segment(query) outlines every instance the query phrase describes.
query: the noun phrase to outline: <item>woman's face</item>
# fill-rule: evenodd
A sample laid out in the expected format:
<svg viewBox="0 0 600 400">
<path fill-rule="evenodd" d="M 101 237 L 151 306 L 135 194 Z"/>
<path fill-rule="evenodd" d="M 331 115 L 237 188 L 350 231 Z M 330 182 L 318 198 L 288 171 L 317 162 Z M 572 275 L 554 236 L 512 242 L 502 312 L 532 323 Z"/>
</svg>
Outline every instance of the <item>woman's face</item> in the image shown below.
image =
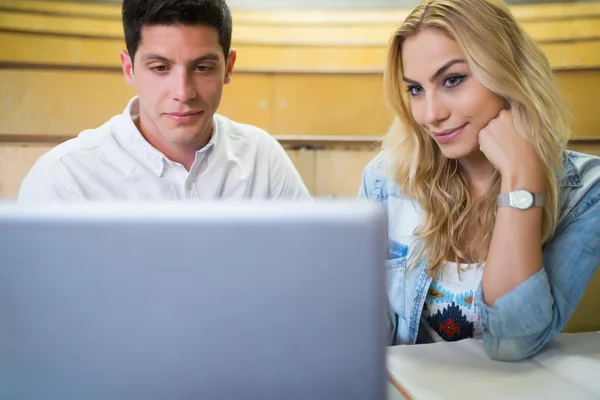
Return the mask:
<svg viewBox="0 0 600 400">
<path fill-rule="evenodd" d="M 404 41 L 402 48 L 402 62 L 404 73 L 403 80 L 407 86 L 410 97 L 410 108 L 414 119 L 437 144 L 444 155 L 451 159 L 465 158 L 479 151 L 478 133 L 505 107 L 505 101 L 474 78 L 464 55 L 457 43 L 441 31 L 436 29 L 426 29 Z"/>
</svg>

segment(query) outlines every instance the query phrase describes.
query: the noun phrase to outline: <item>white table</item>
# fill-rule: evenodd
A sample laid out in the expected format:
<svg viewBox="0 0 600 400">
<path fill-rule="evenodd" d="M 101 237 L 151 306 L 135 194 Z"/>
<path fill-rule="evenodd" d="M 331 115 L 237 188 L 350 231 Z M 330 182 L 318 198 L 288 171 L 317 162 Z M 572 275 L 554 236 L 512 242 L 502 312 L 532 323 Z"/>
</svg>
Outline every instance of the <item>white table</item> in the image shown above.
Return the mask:
<svg viewBox="0 0 600 400">
<path fill-rule="evenodd" d="M 527 360 L 519 362 L 499 362 L 490 360 L 485 353 L 481 342 L 476 340 L 468 340 L 421 345 L 388 347 L 387 355 L 388 372 L 391 378 L 389 389 L 389 400 L 411 399 L 418 400 L 441 399 L 446 400 L 472 398 L 497 399 L 600 399 L 600 331 L 591 333 L 561 334 L 539 354 Z"/>
</svg>

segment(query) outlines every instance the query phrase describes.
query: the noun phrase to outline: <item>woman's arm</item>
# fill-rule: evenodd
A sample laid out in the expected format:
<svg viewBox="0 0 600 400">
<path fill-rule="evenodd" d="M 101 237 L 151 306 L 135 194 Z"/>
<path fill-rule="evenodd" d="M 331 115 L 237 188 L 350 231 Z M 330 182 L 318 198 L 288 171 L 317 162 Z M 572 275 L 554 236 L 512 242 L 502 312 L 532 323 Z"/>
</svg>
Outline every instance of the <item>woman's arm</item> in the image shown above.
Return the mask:
<svg viewBox="0 0 600 400">
<path fill-rule="evenodd" d="M 511 291 L 542 268 L 541 232 L 542 226 L 542 207 L 534 207 L 527 210 L 520 210 L 509 207 L 499 207 L 497 213 L 482 279 L 483 296 L 486 304 L 492 307 L 498 298 Z M 501 175 L 501 193 L 505 194 L 520 189 L 525 189 L 531 192 L 544 194 L 544 170 L 534 147 L 519 135 L 515 129 L 511 111 L 503 110 L 479 134 L 480 149 Z"/>
<path fill-rule="evenodd" d="M 512 291 L 520 284 L 532 276 L 542 268 L 541 230 L 542 220 L 542 207 L 533 207 L 527 210 L 519 210 L 512 207 L 498 207 L 496 219 L 487 259 L 482 279 L 482 284 L 484 300 L 487 305 L 493 306 L 495 301 L 503 295 Z M 523 188 L 535 193 L 543 193 L 542 177 L 530 170 L 521 169 L 521 171 L 509 172 L 502 176 L 501 193 L 508 193 Z M 515 166 L 516 170 L 521 167 Z"/>
<path fill-rule="evenodd" d="M 491 358 L 503 360 L 520 360 L 536 353 L 557 334 L 561 331 L 575 309 L 588 284 L 600 263 L 600 183 L 598 179 L 600 169 L 596 167 L 585 167 L 584 176 L 578 176 L 577 183 L 569 182 L 570 187 L 565 189 L 562 195 L 575 194 L 574 204 L 569 204 L 572 209 L 561 222 L 552 239 L 541 248 L 542 209 L 538 207 L 523 211 L 507 207 L 499 207 L 482 279 L 475 297 L 475 304 L 480 310 L 485 349 Z M 504 110 L 479 133 L 480 149 L 501 175 L 502 192 L 506 193 L 522 188 L 539 193 L 545 193 L 542 184 L 543 169 L 534 147 L 516 132 L 510 111 Z"/>
<path fill-rule="evenodd" d="M 475 304 L 480 310 L 484 347 L 490 358 L 499 360 L 516 361 L 524 359 L 537 353 L 562 330 L 575 310 L 589 283 L 600 265 L 600 180 L 586 192 L 586 193 L 560 224 L 560 229 L 544 247 L 542 254 L 543 267 L 506 294 L 496 299 L 492 307 L 484 301 L 486 290 L 482 281 L 475 297 Z"/>
</svg>

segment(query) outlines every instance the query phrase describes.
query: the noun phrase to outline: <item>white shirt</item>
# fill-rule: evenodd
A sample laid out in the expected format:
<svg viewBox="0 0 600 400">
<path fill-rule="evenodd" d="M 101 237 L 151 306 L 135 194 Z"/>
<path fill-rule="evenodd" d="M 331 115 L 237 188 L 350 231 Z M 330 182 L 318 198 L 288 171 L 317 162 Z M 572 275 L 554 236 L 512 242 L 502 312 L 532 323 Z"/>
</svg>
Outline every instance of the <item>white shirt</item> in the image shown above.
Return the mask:
<svg viewBox="0 0 600 400">
<path fill-rule="evenodd" d="M 446 261 L 442 266 L 439 278 L 433 280 L 428 291 L 421 318 L 421 326 L 432 341 L 456 341 L 468 338 L 482 339 L 480 313 L 474 302 L 475 292 L 482 278 L 484 265 L 472 264 L 458 264 Z"/>
<path fill-rule="evenodd" d="M 58 201 L 105 200 L 182 200 L 187 199 L 210 200 L 223 198 L 232 199 L 310 199 L 309 194 L 299 174 L 279 142 L 263 130 L 249 125 L 237 123 L 221 115 L 214 115 L 214 132 L 208 145 L 197 152 L 195 160 L 189 172 L 181 164 L 173 162 L 146 141 L 137 128 L 133 120 L 139 112 L 137 97 L 133 97 L 122 114 L 115 116 L 98 128 L 83 131 L 75 138 L 58 145 L 39 159 L 22 182 L 18 199 L 19 203 L 41 203 Z"/>
</svg>

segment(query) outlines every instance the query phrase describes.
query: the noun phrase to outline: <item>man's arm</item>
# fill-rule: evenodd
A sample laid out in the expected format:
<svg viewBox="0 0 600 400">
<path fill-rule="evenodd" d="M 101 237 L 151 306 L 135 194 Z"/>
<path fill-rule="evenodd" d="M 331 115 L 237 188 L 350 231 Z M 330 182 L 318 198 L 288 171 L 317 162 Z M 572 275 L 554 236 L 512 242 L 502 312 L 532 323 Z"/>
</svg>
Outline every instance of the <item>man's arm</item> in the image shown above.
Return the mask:
<svg viewBox="0 0 600 400">
<path fill-rule="evenodd" d="M 84 199 L 83 193 L 71 175 L 61 162 L 54 160 L 50 160 L 43 156 L 33 166 L 22 182 L 17 200 L 19 204 L 38 204 L 76 201 Z"/>
<path fill-rule="evenodd" d="M 272 137 L 271 147 L 269 154 L 269 175 L 270 179 L 269 186 L 269 199 L 275 199 L 310 200 L 311 196 L 304 183 L 299 173 L 283 148 L 277 140 Z"/>
</svg>

